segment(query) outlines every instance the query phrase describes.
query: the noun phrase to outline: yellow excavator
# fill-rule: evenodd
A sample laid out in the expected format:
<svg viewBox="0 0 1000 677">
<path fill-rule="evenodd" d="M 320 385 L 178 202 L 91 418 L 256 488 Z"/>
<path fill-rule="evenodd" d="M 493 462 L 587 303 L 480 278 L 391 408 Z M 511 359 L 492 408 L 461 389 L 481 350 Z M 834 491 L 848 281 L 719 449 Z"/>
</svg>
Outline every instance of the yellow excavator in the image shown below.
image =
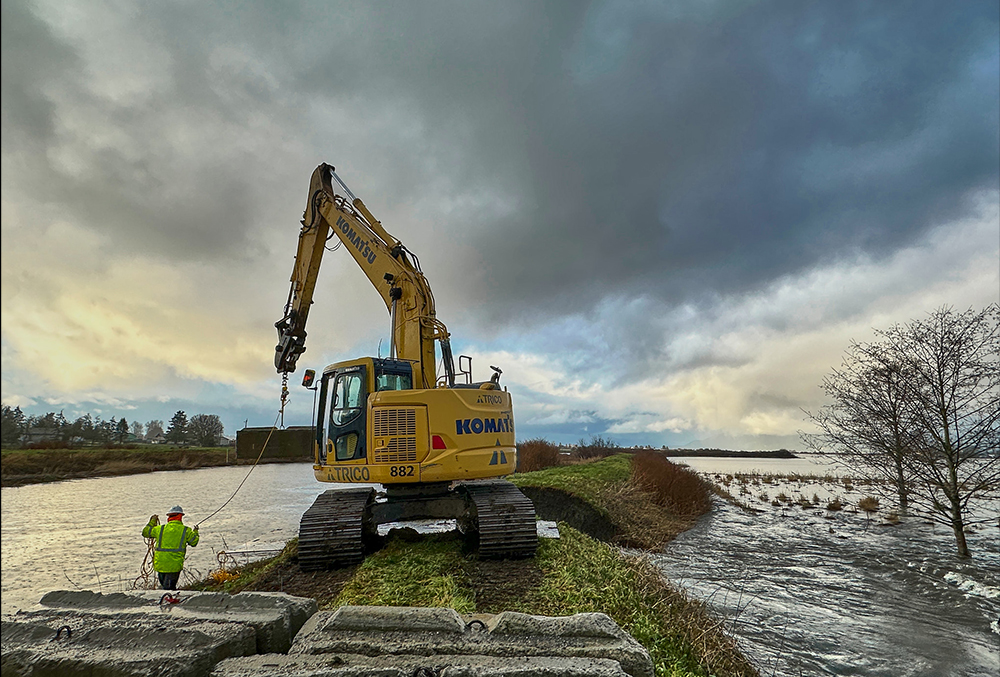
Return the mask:
<svg viewBox="0 0 1000 677">
<path fill-rule="evenodd" d="M 377 541 L 378 525 L 418 519 L 455 519 L 460 530 L 476 543 L 481 558 L 509 558 L 533 556 L 537 545 L 534 506 L 512 483 L 499 479 L 515 471 L 516 451 L 511 396 L 499 383 L 501 370 L 495 367 L 490 381 L 472 382 L 471 358 L 460 356 L 457 374 L 446 326 L 436 317 L 434 297 L 416 256 L 387 231 L 328 164 L 322 164 L 313 172 L 283 317 L 275 324 L 278 334 L 274 363 L 283 380 L 283 400 L 287 395 L 287 379 L 305 348 L 306 324 L 324 252 L 334 237 L 346 248 L 382 297 L 391 318 L 389 357 L 365 357 L 333 364 L 323 369 L 317 384 L 314 370 L 307 370 L 302 385 L 318 389 L 314 443 L 314 473 L 320 482 L 365 485 L 330 489 L 321 494 L 301 518 L 298 548 L 300 568 L 307 571 L 358 563 Z M 439 344 L 444 374 L 437 376 L 435 342 Z"/>
</svg>

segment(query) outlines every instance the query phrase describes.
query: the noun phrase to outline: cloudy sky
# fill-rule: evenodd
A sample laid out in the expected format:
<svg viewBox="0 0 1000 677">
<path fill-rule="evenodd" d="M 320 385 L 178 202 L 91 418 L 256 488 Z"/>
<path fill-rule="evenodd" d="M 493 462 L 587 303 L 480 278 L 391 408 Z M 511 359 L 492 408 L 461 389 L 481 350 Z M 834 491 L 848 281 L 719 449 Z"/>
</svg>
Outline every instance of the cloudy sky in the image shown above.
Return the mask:
<svg viewBox="0 0 1000 677">
<path fill-rule="evenodd" d="M 805 410 L 823 405 L 820 382 L 852 340 L 944 305 L 979 308 L 1000 299 L 1000 14 L 996 0 L 957 3 L 787 2 L 391 2 L 243 3 L 4 0 L 2 10 L 2 399 L 29 412 L 168 420 L 175 410 L 221 415 L 227 431 L 274 421 L 280 392 L 272 356 L 310 176 L 317 164 L 328 161 L 391 231 L 419 256 L 458 351 L 474 356 L 477 379 L 498 364 L 515 399 L 518 436 L 573 441 L 599 433 L 624 443 L 772 448 L 795 445 Z M 300 369 L 387 350 L 388 318 L 381 300 L 343 249 L 325 259 Z M 295 385 L 285 424 L 307 424 L 313 395 Z"/>
</svg>

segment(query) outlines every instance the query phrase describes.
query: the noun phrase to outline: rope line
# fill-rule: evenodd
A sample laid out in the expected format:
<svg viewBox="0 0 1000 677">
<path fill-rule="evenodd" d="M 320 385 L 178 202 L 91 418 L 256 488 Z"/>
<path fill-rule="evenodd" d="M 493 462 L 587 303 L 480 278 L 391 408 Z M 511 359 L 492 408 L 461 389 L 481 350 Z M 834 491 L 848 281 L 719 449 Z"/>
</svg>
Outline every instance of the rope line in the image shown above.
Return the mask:
<svg viewBox="0 0 1000 677">
<path fill-rule="evenodd" d="M 257 458 L 244 478 L 233 493 L 217 510 L 198 522 L 195 527 L 197 529 L 203 523 L 220 512 L 234 498 L 259 462 L 266 448 L 268 443 L 277 427 L 278 421 L 277 417 L 267 437 Z M 279 413 L 278 418 L 282 414 Z"/>
</svg>

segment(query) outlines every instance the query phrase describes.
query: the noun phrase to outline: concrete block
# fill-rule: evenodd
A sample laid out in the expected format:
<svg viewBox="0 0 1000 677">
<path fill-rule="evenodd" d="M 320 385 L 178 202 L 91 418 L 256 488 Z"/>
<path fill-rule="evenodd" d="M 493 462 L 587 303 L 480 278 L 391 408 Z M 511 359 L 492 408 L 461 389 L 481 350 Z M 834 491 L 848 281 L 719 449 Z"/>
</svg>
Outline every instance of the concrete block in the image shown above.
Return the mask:
<svg viewBox="0 0 1000 677">
<path fill-rule="evenodd" d="M 588 658 L 458 656 L 412 656 L 406 655 L 378 657 L 351 655 L 286 655 L 274 654 L 228 659 L 218 664 L 211 677 L 360 677 L 411 677 L 418 675 L 432 677 L 629 677 L 617 662 L 609 659 Z"/>
<path fill-rule="evenodd" d="M 514 612 L 503 612 L 493 617 L 488 624 L 491 635 L 529 635 L 571 637 L 592 637 L 618 639 L 624 634 L 620 627 L 608 616 L 602 613 L 581 613 L 566 617 L 551 617 L 537 616 Z"/>
<path fill-rule="evenodd" d="M 439 632 L 459 634 L 465 633 L 465 624 L 461 617 L 454 609 L 443 608 L 392 607 L 386 606 L 342 606 L 323 620 L 323 632 L 336 633 L 343 631 L 371 631 L 375 632 L 394 631 L 423 632 Z"/>
<path fill-rule="evenodd" d="M 604 614 L 578 614 L 570 617 L 552 618 L 505 612 L 487 621 L 465 623 L 454 610 L 401 607 L 343 607 L 333 612 L 319 612 L 306 623 L 296 637 L 288 654 L 388 656 L 487 656 L 499 658 L 558 658 L 607 659 L 617 662 L 626 673 L 635 677 L 652 676 L 653 669 L 648 653 L 639 643 Z"/>
<path fill-rule="evenodd" d="M 255 631 L 246 624 L 196 620 L 165 622 L 154 617 L 124 621 L 111 615 L 100 616 L 72 611 L 60 614 L 44 610 L 37 612 L 21 612 L 3 621 L 0 628 L 0 671 L 4 676 L 29 675 L 33 677 L 77 675 L 196 677 L 210 673 L 217 663 L 227 658 L 253 654 L 256 646 Z M 57 631 L 68 625 L 69 631 L 62 629 L 60 638 L 56 639 Z"/>
<path fill-rule="evenodd" d="M 159 603 L 165 591 L 140 591 L 104 594 L 90 591 L 54 591 L 46 594 L 40 601 L 42 608 L 58 613 L 92 614 L 102 616 L 111 615 L 122 619 L 147 616 L 174 619 L 196 619 L 243 623 L 254 628 L 258 653 L 283 653 L 289 650 L 293 638 L 310 616 L 317 612 L 316 600 L 278 593 L 260 592 L 230 594 L 192 591 L 177 591 L 173 594 L 182 600 L 177 604 Z"/>
</svg>

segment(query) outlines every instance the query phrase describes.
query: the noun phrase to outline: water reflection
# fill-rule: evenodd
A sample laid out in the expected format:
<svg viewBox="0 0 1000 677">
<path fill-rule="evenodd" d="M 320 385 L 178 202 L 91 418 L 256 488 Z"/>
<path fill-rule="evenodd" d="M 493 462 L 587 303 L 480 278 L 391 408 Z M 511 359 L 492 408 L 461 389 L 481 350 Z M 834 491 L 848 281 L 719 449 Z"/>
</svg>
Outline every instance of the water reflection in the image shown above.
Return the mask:
<svg viewBox="0 0 1000 677">
<path fill-rule="evenodd" d="M 151 473 L 123 477 L 87 479 L 2 489 L 2 513 L 0 517 L 0 548 L 2 552 L 2 609 L 4 613 L 32 605 L 48 590 L 82 588 L 109 592 L 127 588 L 137 575 L 147 547 L 139 532 L 154 512 L 164 519 L 166 510 L 178 503 L 186 510 L 185 523 L 191 526 L 212 513 L 229 498 L 249 470 L 245 466 Z M 260 465 L 255 468 L 240 491 L 224 510 L 201 526 L 199 547 L 188 549 L 186 572 L 204 575 L 216 567 L 216 552 L 256 540 L 264 544 L 283 543 L 296 535 L 299 519 L 318 494 L 331 486 L 316 481 L 309 463 Z"/>
</svg>

